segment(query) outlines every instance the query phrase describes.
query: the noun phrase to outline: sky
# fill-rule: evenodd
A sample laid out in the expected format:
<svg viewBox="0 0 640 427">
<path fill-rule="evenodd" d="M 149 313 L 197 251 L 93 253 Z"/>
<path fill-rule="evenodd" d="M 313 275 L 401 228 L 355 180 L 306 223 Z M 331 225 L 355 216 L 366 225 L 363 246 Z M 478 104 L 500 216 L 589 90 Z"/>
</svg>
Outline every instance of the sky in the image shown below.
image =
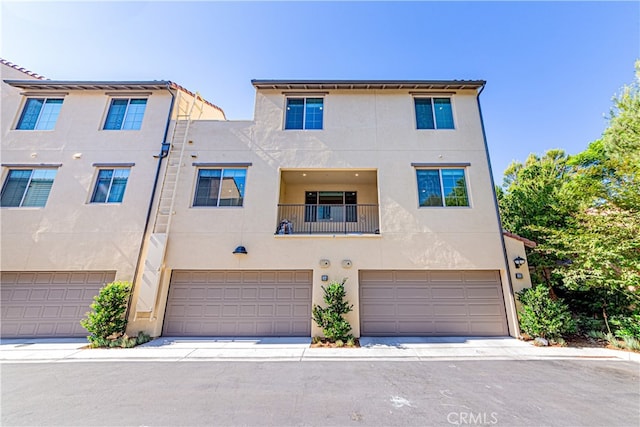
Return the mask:
<svg viewBox="0 0 640 427">
<path fill-rule="evenodd" d="M 560 148 L 571 154 L 581 152 L 605 130 L 613 96 L 634 80 L 634 62 L 640 58 L 640 2 L 551 2 L 414 1 L 410 2 L 267 2 L 222 2 L 116 1 L 94 2 L 18 2 L 3 0 L 0 7 L 0 57 L 53 80 L 172 80 L 223 108 L 229 120 L 252 120 L 255 94 L 251 79 L 433 80 L 476 79 L 488 81 L 480 99 L 495 182 L 500 185 L 504 170 L 513 160 L 523 162 L 531 152 L 542 155 L 547 149 Z"/>
</svg>

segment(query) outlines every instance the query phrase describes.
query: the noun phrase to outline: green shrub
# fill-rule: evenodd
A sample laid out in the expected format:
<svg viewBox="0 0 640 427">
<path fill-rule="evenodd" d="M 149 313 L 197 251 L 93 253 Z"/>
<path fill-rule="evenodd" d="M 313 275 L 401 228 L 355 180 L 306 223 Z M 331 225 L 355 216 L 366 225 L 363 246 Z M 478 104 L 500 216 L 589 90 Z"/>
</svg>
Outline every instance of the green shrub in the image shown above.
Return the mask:
<svg viewBox="0 0 640 427">
<path fill-rule="evenodd" d="M 326 288 L 323 286 L 325 308 L 314 305 L 312 311 L 313 319 L 320 328 L 322 328 L 324 336 L 332 342 L 336 342 L 337 340 L 346 341 L 353 336 L 350 334 L 351 328 L 349 323 L 343 316 L 353 310 L 353 306 L 346 301 L 346 292 L 344 286 L 346 279 L 341 282 L 332 282 Z"/>
<path fill-rule="evenodd" d="M 628 316 L 616 316 L 609 319 L 609 322 L 615 331 L 614 334 L 618 337 L 623 339 L 628 337 L 633 338 L 640 339 L 640 314 L 635 314 Z"/>
<path fill-rule="evenodd" d="M 517 293 L 519 299 L 522 305 L 519 315 L 520 325 L 522 331 L 533 337 L 549 338 L 552 339 L 560 337 L 564 334 L 572 333 L 576 331 L 575 323 L 567 306 L 562 299 L 552 299 L 549 294 L 549 288 L 543 285 L 538 285 L 534 287 L 525 289 Z"/>
<path fill-rule="evenodd" d="M 98 295 L 94 297 L 94 301 L 91 305 L 92 311 L 85 314 L 86 318 L 82 319 L 80 323 L 90 334 L 87 338 L 93 347 L 116 346 L 122 346 L 122 338 L 124 335 L 127 323 L 126 312 L 129 294 L 131 290 L 131 284 L 127 282 L 116 281 L 105 285 L 100 291 Z M 120 339 L 119 345 L 112 344 Z"/>
</svg>

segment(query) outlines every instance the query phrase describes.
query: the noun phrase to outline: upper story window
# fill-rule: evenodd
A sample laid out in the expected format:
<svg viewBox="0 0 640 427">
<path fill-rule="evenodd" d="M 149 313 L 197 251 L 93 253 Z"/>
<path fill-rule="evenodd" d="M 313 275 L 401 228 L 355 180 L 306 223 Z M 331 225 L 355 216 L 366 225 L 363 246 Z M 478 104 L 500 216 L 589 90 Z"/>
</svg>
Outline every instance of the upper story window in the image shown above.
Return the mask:
<svg viewBox="0 0 640 427">
<path fill-rule="evenodd" d="M 194 202 L 193 206 L 212 206 L 216 207 L 227 206 L 243 206 L 246 176 L 246 168 L 239 169 L 223 168 L 207 169 L 199 169 Z"/>
<path fill-rule="evenodd" d="M 118 169 L 101 169 L 98 171 L 98 175 L 91 200 L 91 203 L 118 203 L 122 202 L 128 179 L 130 170 L 128 169 L 120 168 Z"/>
<path fill-rule="evenodd" d="M 469 202 L 464 169 L 432 169 L 416 169 L 419 203 L 419 207 L 440 206 L 469 206 Z"/>
<path fill-rule="evenodd" d="M 10 169 L 2 189 L 0 200 L 0 206 L 5 207 L 44 207 L 47 201 L 57 170 L 58 169 L 50 169 L 41 168 L 37 169 Z"/>
<path fill-rule="evenodd" d="M 323 98 L 287 98 L 286 103 L 285 129 L 323 129 Z"/>
<path fill-rule="evenodd" d="M 414 97 L 417 129 L 454 129 L 453 113 L 450 98 Z"/>
<path fill-rule="evenodd" d="M 104 126 L 103 130 L 140 130 L 146 106 L 147 99 L 128 99 L 116 98 L 111 100 L 111 102 Z"/>
<path fill-rule="evenodd" d="M 21 130 L 50 130 L 54 129 L 63 101 L 63 99 L 53 98 L 28 98 L 26 102 L 18 123 L 16 129 Z"/>
</svg>

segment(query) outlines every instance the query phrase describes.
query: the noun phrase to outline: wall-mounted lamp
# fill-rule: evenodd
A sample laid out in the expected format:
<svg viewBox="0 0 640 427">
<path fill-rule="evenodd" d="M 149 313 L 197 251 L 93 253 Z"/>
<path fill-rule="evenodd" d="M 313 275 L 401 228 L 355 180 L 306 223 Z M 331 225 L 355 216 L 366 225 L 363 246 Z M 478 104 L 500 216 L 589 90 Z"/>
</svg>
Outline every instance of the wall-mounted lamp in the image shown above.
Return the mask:
<svg viewBox="0 0 640 427">
<path fill-rule="evenodd" d="M 525 264 L 526 260 L 523 258 L 519 256 L 513 260 L 516 268 L 518 269 L 523 265 Z"/>
<path fill-rule="evenodd" d="M 243 246 L 237 246 L 233 252 L 233 254 L 248 254 L 248 253 L 245 247 Z"/>
</svg>

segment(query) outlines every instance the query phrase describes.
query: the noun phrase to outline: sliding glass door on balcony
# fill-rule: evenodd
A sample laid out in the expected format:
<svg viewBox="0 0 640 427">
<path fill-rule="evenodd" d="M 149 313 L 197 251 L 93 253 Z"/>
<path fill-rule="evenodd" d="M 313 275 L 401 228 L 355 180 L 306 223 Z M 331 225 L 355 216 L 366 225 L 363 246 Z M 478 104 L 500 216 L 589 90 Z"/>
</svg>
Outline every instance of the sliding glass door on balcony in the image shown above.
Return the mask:
<svg viewBox="0 0 640 427">
<path fill-rule="evenodd" d="M 378 233 L 378 204 L 357 204 L 357 192 L 331 191 L 307 191 L 305 195 L 305 205 L 291 204 L 280 204 L 278 210 L 279 224 L 276 234 L 331 234 L 340 233 L 369 234 Z M 288 224 L 287 228 L 282 226 L 283 222 Z"/>
<path fill-rule="evenodd" d="M 305 222 L 329 221 L 340 222 L 357 222 L 357 192 L 346 192 L 336 191 L 332 192 L 324 191 L 322 192 L 306 192 L 305 197 Z"/>
</svg>

